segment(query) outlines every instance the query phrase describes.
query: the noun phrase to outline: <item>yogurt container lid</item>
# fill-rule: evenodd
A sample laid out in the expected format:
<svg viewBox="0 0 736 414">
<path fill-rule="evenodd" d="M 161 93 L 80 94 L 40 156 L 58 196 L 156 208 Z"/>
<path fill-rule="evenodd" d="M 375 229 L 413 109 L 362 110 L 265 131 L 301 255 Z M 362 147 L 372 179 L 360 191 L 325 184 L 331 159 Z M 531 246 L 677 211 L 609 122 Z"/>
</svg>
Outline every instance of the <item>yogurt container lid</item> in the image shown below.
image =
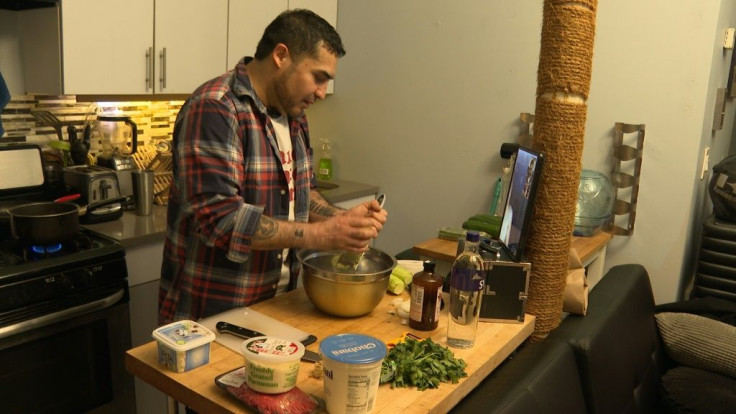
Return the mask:
<svg viewBox="0 0 736 414">
<path fill-rule="evenodd" d="M 326 358 L 336 361 L 348 364 L 368 364 L 380 361 L 386 356 L 387 348 L 383 342 L 373 337 L 362 334 L 357 334 L 347 333 L 330 336 L 321 341 L 319 348 L 322 355 Z"/>
<path fill-rule="evenodd" d="M 245 358 L 249 360 L 265 362 L 289 362 L 301 359 L 305 352 L 305 346 L 301 343 L 281 338 L 265 336 L 260 336 L 245 340 L 242 344 L 241 349 Z"/>
<path fill-rule="evenodd" d="M 215 340 L 215 334 L 204 326 L 191 320 L 181 320 L 158 328 L 152 333 L 153 338 L 161 342 L 169 347 L 178 351 L 186 351 L 200 346 Z"/>
</svg>

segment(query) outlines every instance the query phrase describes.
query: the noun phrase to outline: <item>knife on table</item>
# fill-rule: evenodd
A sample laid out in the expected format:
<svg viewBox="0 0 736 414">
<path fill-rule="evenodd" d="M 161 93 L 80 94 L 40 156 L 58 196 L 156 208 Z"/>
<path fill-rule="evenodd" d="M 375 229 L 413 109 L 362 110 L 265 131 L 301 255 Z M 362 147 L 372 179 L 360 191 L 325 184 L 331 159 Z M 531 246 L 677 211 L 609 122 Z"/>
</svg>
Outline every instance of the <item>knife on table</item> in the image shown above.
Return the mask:
<svg viewBox="0 0 736 414">
<path fill-rule="evenodd" d="M 221 321 L 216 323 L 216 329 L 218 333 L 225 334 L 229 334 L 240 338 L 247 339 L 259 336 L 268 336 L 263 333 L 239 326 L 228 323 L 228 322 Z M 305 349 L 305 353 L 301 360 L 311 362 L 318 362 L 322 359 L 319 353 Z M 313 342 L 317 339 L 310 334 L 310 337 L 301 342 L 305 345 Z"/>
</svg>

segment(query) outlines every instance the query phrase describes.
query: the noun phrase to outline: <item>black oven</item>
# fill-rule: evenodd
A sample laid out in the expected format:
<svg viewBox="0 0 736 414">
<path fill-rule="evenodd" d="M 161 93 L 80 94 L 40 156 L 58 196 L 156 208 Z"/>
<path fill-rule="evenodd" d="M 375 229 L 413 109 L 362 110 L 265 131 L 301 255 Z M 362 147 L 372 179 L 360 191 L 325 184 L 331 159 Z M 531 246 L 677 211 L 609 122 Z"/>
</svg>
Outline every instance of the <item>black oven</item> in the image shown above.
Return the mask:
<svg viewBox="0 0 736 414">
<path fill-rule="evenodd" d="M 116 241 L 83 229 L 70 245 L 45 247 L 24 247 L 9 239 L 0 239 L 0 368 L 0 410 L 4 413 L 135 413 L 135 398 L 133 377 L 125 371 L 124 354 L 131 346 L 127 273 L 124 250 Z"/>
</svg>

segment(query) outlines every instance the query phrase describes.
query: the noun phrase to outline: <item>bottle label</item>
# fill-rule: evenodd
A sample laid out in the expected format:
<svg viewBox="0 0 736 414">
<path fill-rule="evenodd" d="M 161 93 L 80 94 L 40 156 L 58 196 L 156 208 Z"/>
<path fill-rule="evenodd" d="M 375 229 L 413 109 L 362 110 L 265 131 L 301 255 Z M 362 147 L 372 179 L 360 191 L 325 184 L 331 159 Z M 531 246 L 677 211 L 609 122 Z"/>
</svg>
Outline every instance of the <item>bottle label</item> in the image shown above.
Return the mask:
<svg viewBox="0 0 736 414">
<path fill-rule="evenodd" d="M 485 281 L 484 272 L 477 269 L 452 269 L 451 281 L 450 282 L 451 286 L 457 290 L 464 291 L 480 291 L 483 289 Z"/>
<path fill-rule="evenodd" d="M 319 162 L 318 175 L 320 179 L 325 180 L 330 180 L 332 177 L 332 160 L 323 158 Z"/>
<path fill-rule="evenodd" d="M 424 304 L 424 288 L 415 284 L 414 284 L 411 291 L 410 314 L 410 319 L 418 322 L 422 321 L 423 308 Z"/>
</svg>

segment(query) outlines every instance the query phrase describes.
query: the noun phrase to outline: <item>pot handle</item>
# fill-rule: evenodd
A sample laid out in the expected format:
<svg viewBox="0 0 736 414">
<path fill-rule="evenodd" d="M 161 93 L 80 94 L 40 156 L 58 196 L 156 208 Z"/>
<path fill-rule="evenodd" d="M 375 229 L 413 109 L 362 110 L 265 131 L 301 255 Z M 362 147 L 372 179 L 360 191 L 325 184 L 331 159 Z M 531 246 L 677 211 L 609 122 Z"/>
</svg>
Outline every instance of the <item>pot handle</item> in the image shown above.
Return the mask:
<svg viewBox="0 0 736 414">
<path fill-rule="evenodd" d="M 63 202 L 68 202 L 79 199 L 81 196 L 80 192 L 75 194 L 72 194 L 55 199 L 54 202 L 60 203 Z"/>
<path fill-rule="evenodd" d="M 94 208 L 99 207 L 118 202 L 120 202 L 123 204 L 129 200 L 129 196 L 121 196 L 109 199 L 92 204 L 86 206 L 87 210 Z"/>
</svg>

